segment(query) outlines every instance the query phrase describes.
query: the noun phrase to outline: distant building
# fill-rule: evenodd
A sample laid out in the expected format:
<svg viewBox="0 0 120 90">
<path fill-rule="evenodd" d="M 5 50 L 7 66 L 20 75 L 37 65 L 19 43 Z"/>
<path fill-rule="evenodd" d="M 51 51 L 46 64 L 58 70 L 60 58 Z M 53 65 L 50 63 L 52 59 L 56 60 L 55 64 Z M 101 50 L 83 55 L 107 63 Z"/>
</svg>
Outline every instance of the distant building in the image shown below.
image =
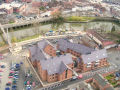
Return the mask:
<svg viewBox="0 0 120 90">
<path fill-rule="evenodd" d="M 13 12 L 13 6 L 12 8 L 9 4 L 5 3 L 3 4 L 1 4 L 0 7 L 0 11 L 3 11 L 7 13 L 8 14 L 12 14 Z"/>
<path fill-rule="evenodd" d="M 26 2 L 29 3 L 33 1 L 31 0 L 22 0 L 22 2 Z"/>
<path fill-rule="evenodd" d="M 109 82 L 105 80 L 105 79 L 102 75 L 98 74 L 95 74 L 93 77 L 93 79 L 91 83 L 91 84 L 95 89 L 95 90 L 99 89 L 100 90 L 114 90 L 114 89 L 110 84 Z"/>
<path fill-rule="evenodd" d="M 26 5 L 22 3 L 13 2 L 11 3 L 4 3 L 0 5 L 0 10 L 4 10 L 7 14 L 12 14 L 13 12 L 18 13 L 22 12 L 26 7 Z"/>
<path fill-rule="evenodd" d="M 12 8 L 13 6 L 13 12 L 18 13 L 22 12 L 26 7 L 27 6 L 23 3 L 12 2 L 10 5 Z"/>
<path fill-rule="evenodd" d="M 10 3 L 14 0 L 5 0 L 6 3 Z"/>
<path fill-rule="evenodd" d="M 115 4 L 120 4 L 120 0 L 103 0 L 103 2 Z"/>
<path fill-rule="evenodd" d="M 95 31 L 92 30 L 87 32 L 90 37 L 94 40 L 96 40 L 94 41 L 98 43 L 98 45 L 102 45 L 103 47 L 107 49 L 115 46 L 115 43 L 114 42 L 107 39 L 106 39 L 99 34 Z"/>
<path fill-rule="evenodd" d="M 87 35 L 83 35 L 85 36 L 81 37 L 81 41 L 87 46 L 93 48 L 98 48 L 98 45 Z"/>
</svg>

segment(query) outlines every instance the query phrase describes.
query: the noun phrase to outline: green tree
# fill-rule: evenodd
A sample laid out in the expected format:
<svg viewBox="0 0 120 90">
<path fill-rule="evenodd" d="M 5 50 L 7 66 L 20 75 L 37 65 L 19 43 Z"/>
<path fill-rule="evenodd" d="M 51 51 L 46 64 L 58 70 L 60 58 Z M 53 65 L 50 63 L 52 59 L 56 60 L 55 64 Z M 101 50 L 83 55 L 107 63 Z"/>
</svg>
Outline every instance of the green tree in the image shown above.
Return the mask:
<svg viewBox="0 0 120 90">
<path fill-rule="evenodd" d="M 114 25 L 111 30 L 111 33 L 115 31 L 116 30 Z"/>
<path fill-rule="evenodd" d="M 43 11 L 45 10 L 45 7 L 41 6 L 39 9 Z"/>
<path fill-rule="evenodd" d="M 12 42 L 17 42 L 17 38 L 16 37 L 12 37 L 12 41 L 11 39 Z"/>
<path fill-rule="evenodd" d="M 3 41 L 1 42 L 0 43 L 0 47 L 5 45 L 5 42 Z"/>
</svg>

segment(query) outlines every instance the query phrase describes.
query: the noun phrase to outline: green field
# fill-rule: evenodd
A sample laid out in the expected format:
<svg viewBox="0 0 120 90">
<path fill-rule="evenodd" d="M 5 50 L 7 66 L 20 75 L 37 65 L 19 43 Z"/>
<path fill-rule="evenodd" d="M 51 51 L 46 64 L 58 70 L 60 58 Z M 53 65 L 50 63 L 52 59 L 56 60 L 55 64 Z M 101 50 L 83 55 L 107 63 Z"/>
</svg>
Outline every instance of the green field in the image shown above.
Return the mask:
<svg viewBox="0 0 120 90">
<path fill-rule="evenodd" d="M 67 17 L 66 20 L 69 21 L 79 21 L 83 22 L 90 21 L 96 19 L 95 17 L 82 17 L 74 16 L 70 16 L 72 17 Z"/>
</svg>

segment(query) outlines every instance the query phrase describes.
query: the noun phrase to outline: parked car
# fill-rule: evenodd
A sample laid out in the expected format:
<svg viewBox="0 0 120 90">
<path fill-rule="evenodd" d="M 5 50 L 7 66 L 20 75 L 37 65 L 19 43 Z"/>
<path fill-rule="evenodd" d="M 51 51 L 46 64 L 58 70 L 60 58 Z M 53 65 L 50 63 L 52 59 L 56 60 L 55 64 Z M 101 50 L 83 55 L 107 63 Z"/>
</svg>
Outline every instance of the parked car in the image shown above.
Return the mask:
<svg viewBox="0 0 120 90">
<path fill-rule="evenodd" d="M 5 90 L 10 90 L 10 87 L 6 87 Z"/>
<path fill-rule="evenodd" d="M 78 77 L 77 76 L 73 76 L 71 80 L 72 81 L 74 81 L 78 79 Z"/>
<path fill-rule="evenodd" d="M 12 88 L 12 90 L 17 90 L 17 86 L 15 85 L 13 85 Z"/>
<path fill-rule="evenodd" d="M 2 60 L 3 59 L 3 55 L 1 53 L 0 55 L 0 60 Z"/>
<path fill-rule="evenodd" d="M 15 74 L 13 73 L 9 73 L 9 76 L 13 76 Z"/>
<path fill-rule="evenodd" d="M 81 73 L 78 77 L 78 79 L 82 79 L 83 77 L 83 75 Z"/>
<path fill-rule="evenodd" d="M 11 83 L 6 83 L 6 86 L 11 86 Z"/>
<path fill-rule="evenodd" d="M 16 84 L 18 82 L 15 80 L 11 83 Z"/>
<path fill-rule="evenodd" d="M 5 65 L 1 65 L 1 68 L 5 68 Z"/>
<path fill-rule="evenodd" d="M 1 76 L 2 76 L 1 72 L 0 75 Z"/>
<path fill-rule="evenodd" d="M 0 70 L 0 72 L 3 72 L 3 70 Z"/>
<path fill-rule="evenodd" d="M 13 78 L 13 76 L 8 76 L 8 78 Z"/>
</svg>

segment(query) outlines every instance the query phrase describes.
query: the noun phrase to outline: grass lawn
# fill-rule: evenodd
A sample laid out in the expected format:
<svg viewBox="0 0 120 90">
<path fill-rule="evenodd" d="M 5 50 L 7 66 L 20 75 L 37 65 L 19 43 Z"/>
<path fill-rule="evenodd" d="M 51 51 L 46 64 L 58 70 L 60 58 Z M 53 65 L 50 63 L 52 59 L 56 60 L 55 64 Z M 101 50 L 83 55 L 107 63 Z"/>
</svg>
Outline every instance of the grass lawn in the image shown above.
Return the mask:
<svg viewBox="0 0 120 90">
<path fill-rule="evenodd" d="M 66 20 L 69 21 L 82 21 L 83 22 L 96 19 L 95 17 L 82 17 L 74 16 L 70 16 L 72 17 L 67 17 Z"/>
<path fill-rule="evenodd" d="M 105 77 L 107 79 L 109 83 L 113 85 L 113 87 L 116 87 L 118 85 L 118 81 L 116 81 L 114 75 L 112 74 L 109 75 Z"/>
<path fill-rule="evenodd" d="M 17 40 L 16 42 L 19 42 L 32 39 L 39 37 L 41 35 L 32 35 L 34 36 L 30 36 L 22 39 Z"/>
<path fill-rule="evenodd" d="M 113 79 L 111 78 L 114 78 L 114 75 L 111 74 L 105 77 L 107 80 Z"/>
</svg>

